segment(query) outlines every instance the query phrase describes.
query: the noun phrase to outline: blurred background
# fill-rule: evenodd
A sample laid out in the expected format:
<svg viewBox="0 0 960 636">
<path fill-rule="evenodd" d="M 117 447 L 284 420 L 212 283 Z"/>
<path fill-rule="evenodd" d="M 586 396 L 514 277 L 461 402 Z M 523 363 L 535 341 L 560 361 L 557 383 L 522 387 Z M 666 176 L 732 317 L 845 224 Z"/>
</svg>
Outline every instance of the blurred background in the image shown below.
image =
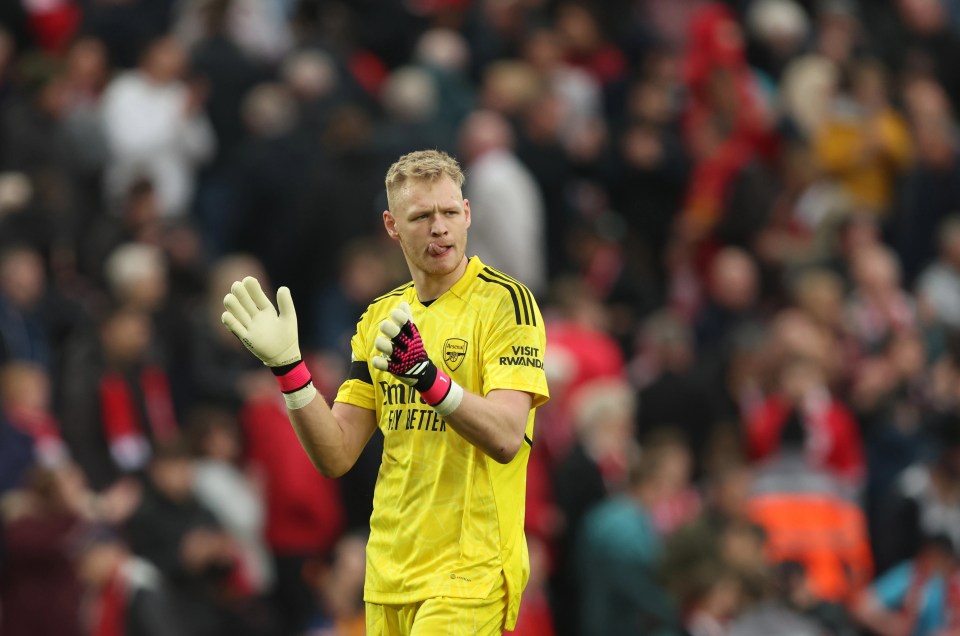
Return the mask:
<svg viewBox="0 0 960 636">
<path fill-rule="evenodd" d="M 382 441 L 376 436 L 351 472 L 336 482 L 319 477 L 298 445 L 273 378 L 219 323 L 224 293 L 242 275 L 291 288 L 298 307 L 301 343 L 319 389 L 330 398 L 346 374 L 350 337 L 368 301 L 409 279 L 401 254 L 382 229 L 384 171 L 402 152 L 439 147 L 462 160 L 473 212 L 469 251 L 524 282 L 538 297 L 547 325 L 550 402 L 538 412 L 527 487 L 526 528 L 532 568 L 516 633 L 525 636 L 960 635 L 960 161 L 956 110 L 960 103 L 960 0 L 4 0 L 0 5 L 0 632 L 5 636 L 350 636 L 363 633 L 363 552 Z"/>
</svg>

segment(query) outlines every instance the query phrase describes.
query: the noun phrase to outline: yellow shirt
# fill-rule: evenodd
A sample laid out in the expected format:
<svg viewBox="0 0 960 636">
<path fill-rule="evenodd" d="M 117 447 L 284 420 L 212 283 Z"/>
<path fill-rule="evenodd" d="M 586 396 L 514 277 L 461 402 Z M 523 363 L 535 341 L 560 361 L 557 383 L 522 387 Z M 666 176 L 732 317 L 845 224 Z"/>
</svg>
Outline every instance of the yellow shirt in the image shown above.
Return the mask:
<svg viewBox="0 0 960 636">
<path fill-rule="evenodd" d="M 546 337 L 541 314 L 528 288 L 472 257 L 461 280 L 427 307 L 420 303 L 411 282 L 373 301 L 360 320 L 352 344 L 353 366 L 350 377 L 340 388 L 335 400 L 374 410 L 385 441 L 375 492 L 367 554 L 364 601 L 381 604 L 407 604 L 433 597 L 486 598 L 504 575 L 508 589 L 507 629 L 515 624 L 521 594 L 529 575 L 529 562 L 523 528 L 527 462 L 532 444 L 535 408 L 549 399 L 543 364 Z M 380 324 L 401 301 L 408 301 L 428 355 L 435 364 L 466 390 L 482 396 L 495 389 L 513 389 L 533 394 L 533 407 L 528 415 L 524 444 L 510 464 L 500 464 L 461 437 L 422 401 L 415 390 L 369 364 Z"/>
<path fill-rule="evenodd" d="M 813 140 L 813 150 L 823 171 L 836 180 L 857 206 L 876 214 L 887 214 L 893 202 L 894 186 L 897 175 L 908 168 L 912 157 L 912 144 L 908 126 L 901 116 L 890 107 L 867 118 L 853 117 L 836 117 L 826 122 Z M 866 152 L 869 135 L 875 135 L 877 148 L 874 152 Z"/>
</svg>

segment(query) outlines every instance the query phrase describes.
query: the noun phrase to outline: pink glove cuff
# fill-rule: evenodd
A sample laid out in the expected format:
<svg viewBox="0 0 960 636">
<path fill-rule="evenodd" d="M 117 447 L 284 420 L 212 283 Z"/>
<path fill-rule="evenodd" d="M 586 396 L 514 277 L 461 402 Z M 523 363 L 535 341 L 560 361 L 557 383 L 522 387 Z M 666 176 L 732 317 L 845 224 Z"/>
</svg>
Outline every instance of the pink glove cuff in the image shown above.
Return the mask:
<svg viewBox="0 0 960 636">
<path fill-rule="evenodd" d="M 303 388 L 312 381 L 312 377 L 305 363 L 301 360 L 289 371 L 281 375 L 276 376 L 278 382 L 283 393 L 291 393 Z"/>
</svg>

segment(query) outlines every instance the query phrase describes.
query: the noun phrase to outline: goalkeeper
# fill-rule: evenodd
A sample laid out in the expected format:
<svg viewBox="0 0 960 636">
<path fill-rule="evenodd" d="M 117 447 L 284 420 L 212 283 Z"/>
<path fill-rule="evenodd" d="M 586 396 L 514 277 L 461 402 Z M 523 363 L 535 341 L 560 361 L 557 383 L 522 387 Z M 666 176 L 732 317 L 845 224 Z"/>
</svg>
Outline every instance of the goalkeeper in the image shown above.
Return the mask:
<svg viewBox="0 0 960 636">
<path fill-rule="evenodd" d="M 378 426 L 385 438 L 370 524 L 364 597 L 368 635 L 499 634 L 514 627 L 530 567 L 523 530 L 526 468 L 534 436 L 534 410 L 549 398 L 543 367 L 545 335 L 542 317 L 531 292 L 522 284 L 465 253 L 471 218 L 469 201 L 462 197 L 463 174 L 456 160 L 439 151 L 419 151 L 402 156 L 386 173 L 388 208 L 382 215 L 386 231 L 401 247 L 413 280 L 374 300 L 361 317 L 351 343 L 352 361 L 349 377 L 340 388 L 331 409 L 318 394 L 299 352 L 295 309 L 287 287 L 277 292 L 277 310 L 254 278 L 234 283 L 224 300 L 223 322 L 278 378 L 292 426 L 315 466 L 326 476 L 338 477 L 350 469 Z"/>
</svg>

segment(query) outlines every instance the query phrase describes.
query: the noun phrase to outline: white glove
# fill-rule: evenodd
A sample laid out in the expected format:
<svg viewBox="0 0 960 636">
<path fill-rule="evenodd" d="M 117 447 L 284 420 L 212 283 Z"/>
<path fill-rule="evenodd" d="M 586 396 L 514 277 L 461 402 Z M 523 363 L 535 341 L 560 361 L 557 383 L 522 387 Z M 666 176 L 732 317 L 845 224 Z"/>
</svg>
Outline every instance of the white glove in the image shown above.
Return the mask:
<svg viewBox="0 0 960 636">
<path fill-rule="evenodd" d="M 297 362 L 301 359 L 298 341 L 298 333 L 296 313 L 290 292 L 287 287 L 280 287 L 277 293 L 277 303 L 279 314 L 265 294 L 256 278 L 248 276 L 241 281 L 234 282 L 229 293 L 224 298 L 225 311 L 221 317 L 223 324 L 255 355 L 268 366 L 277 367 Z"/>
</svg>

